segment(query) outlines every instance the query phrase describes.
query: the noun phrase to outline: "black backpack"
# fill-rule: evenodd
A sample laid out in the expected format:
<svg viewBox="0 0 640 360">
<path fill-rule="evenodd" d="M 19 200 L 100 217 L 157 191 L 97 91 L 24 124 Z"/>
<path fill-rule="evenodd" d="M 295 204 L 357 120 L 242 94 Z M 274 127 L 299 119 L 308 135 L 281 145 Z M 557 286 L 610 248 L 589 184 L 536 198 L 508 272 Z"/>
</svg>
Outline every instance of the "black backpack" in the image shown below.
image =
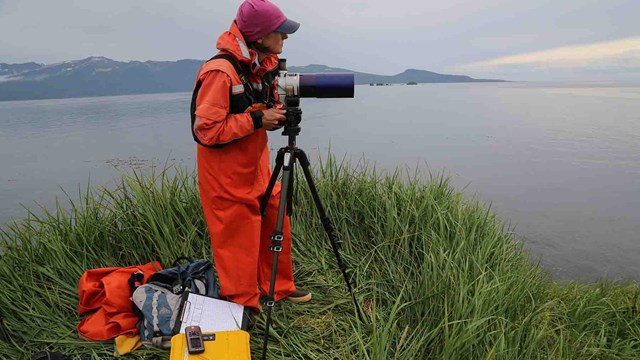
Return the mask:
<svg viewBox="0 0 640 360">
<path fill-rule="evenodd" d="M 187 257 L 180 257 L 174 261 L 172 267 L 164 269 L 155 273 L 148 279 L 147 283 L 157 285 L 165 288 L 171 291 L 175 294 L 182 294 L 186 289 L 190 292 L 213 297 L 219 297 L 219 291 L 216 279 L 215 271 L 211 261 L 204 259 L 194 260 Z M 188 261 L 180 265 L 181 260 Z"/>
</svg>

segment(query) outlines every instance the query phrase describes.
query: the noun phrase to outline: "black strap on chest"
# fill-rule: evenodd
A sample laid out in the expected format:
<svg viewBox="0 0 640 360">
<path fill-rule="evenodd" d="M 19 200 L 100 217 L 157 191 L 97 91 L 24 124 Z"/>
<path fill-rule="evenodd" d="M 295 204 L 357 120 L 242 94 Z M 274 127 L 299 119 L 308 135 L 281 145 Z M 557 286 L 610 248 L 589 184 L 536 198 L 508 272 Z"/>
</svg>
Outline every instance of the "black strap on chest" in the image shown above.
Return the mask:
<svg viewBox="0 0 640 360">
<path fill-rule="evenodd" d="M 236 58 L 228 54 L 218 54 L 210 59 L 209 61 L 216 59 L 224 59 L 231 63 L 240 79 L 244 88 L 246 95 L 250 98 L 252 103 L 255 103 L 256 98 L 256 94 L 254 89 L 250 82 L 250 78 L 249 76 L 250 70 L 239 63 Z"/>
<path fill-rule="evenodd" d="M 228 54 L 219 54 L 206 61 L 208 62 L 215 59 L 224 59 L 232 64 L 241 81 L 245 91 L 244 94 L 248 97 L 250 102 L 253 103 L 254 99 L 254 92 L 245 71 L 234 57 Z M 202 146 L 213 148 L 221 148 L 228 144 L 235 142 L 235 140 L 224 144 L 217 144 L 209 145 L 202 143 L 195 133 L 194 127 L 196 118 L 197 98 L 199 92 L 202 85 L 202 80 L 198 79 L 193 92 L 190 107 L 192 139 Z"/>
<path fill-rule="evenodd" d="M 269 95 L 273 84 L 275 80 L 279 74 L 279 68 L 277 67 L 274 69 L 266 72 L 262 79 L 263 86 L 262 93 L 262 99 L 264 99 L 268 107 L 272 107 L 274 100 Z"/>
</svg>

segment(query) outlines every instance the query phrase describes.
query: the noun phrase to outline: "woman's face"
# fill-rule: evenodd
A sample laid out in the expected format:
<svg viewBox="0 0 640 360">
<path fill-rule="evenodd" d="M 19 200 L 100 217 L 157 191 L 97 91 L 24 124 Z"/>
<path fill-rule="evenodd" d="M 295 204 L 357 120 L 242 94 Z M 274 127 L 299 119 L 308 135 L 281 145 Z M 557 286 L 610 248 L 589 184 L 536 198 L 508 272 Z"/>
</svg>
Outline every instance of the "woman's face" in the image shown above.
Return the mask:
<svg viewBox="0 0 640 360">
<path fill-rule="evenodd" d="M 288 39 L 288 35 L 283 33 L 277 32 L 273 32 L 268 35 L 257 41 L 260 44 L 272 54 L 278 54 L 282 53 L 284 40 Z"/>
</svg>

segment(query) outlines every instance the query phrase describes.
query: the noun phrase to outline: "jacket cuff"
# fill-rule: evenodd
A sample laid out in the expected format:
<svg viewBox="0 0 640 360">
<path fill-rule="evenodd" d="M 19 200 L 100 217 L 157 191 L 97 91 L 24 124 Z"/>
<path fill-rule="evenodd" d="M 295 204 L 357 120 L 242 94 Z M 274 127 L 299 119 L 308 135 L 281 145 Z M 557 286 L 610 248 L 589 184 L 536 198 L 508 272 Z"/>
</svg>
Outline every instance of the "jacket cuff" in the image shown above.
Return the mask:
<svg viewBox="0 0 640 360">
<path fill-rule="evenodd" d="M 252 112 L 251 111 L 250 115 L 252 119 L 254 127 L 254 131 L 263 127 L 262 119 L 263 115 L 263 112 L 259 110 L 257 110 Z"/>
</svg>

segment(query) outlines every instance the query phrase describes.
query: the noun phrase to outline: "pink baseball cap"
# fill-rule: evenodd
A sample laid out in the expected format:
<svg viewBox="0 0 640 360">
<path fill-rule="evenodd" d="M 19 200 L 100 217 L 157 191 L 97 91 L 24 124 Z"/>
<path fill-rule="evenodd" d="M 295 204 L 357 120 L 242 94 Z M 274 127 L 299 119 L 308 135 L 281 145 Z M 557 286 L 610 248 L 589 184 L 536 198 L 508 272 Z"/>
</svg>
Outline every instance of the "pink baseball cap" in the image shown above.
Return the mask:
<svg viewBox="0 0 640 360">
<path fill-rule="evenodd" d="M 281 32 L 287 34 L 292 34 L 298 30 L 300 24 L 287 18 L 281 10 L 274 4 L 267 0 L 246 0 L 239 6 L 235 21 L 239 29 L 244 36 L 246 41 L 255 41 L 275 31 Z"/>
</svg>

